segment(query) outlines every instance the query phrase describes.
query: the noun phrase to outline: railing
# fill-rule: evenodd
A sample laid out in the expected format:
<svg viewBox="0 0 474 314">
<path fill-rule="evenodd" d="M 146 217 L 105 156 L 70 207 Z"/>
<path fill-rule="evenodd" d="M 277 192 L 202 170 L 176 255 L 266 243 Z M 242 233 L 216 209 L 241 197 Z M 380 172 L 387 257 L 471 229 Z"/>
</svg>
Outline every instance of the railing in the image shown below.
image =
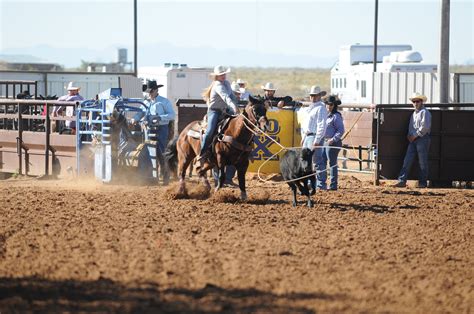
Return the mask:
<svg viewBox="0 0 474 314">
<path fill-rule="evenodd" d="M 0 80 L 0 94 L 3 94 L 3 91 L 5 91 L 5 98 L 11 98 L 15 99 L 17 96 L 17 91 L 20 92 L 27 91 L 29 95 L 33 96 L 36 99 L 38 96 L 38 90 L 37 81 L 32 81 L 10 80 Z M 33 88 L 35 94 L 31 94 Z M 13 92 L 10 94 L 10 90 Z"/>
<path fill-rule="evenodd" d="M 8 153 L 6 148 L 16 146 L 16 152 L 18 156 L 18 174 L 23 174 L 23 170 L 27 176 L 30 172 L 29 166 L 30 162 L 30 151 L 32 147 L 43 147 L 44 151 L 44 175 L 48 176 L 50 172 L 49 154 L 52 153 L 52 160 L 55 160 L 57 151 L 60 149 L 71 150 L 70 145 L 64 136 L 64 142 L 58 136 L 57 148 L 51 147 L 51 121 L 75 121 L 75 117 L 51 117 L 50 113 L 53 106 L 77 106 L 78 102 L 68 102 L 52 100 L 26 100 L 0 99 L 0 121 L 4 121 L 0 126 L 0 131 L 2 135 L 0 139 L 0 153 Z M 24 141 L 24 131 L 31 131 L 36 135 L 28 137 L 28 141 Z M 42 122 L 42 128 L 37 127 L 38 121 Z M 25 155 L 25 170 L 23 167 L 23 155 Z M 34 125 L 28 121 L 36 121 Z M 3 163 L 0 169 L 5 169 Z M 37 107 L 43 107 L 42 111 Z M 35 114 L 24 114 L 26 112 Z M 12 167 L 11 164 L 6 166 Z M 22 110 L 26 107 L 27 110 Z"/>
</svg>

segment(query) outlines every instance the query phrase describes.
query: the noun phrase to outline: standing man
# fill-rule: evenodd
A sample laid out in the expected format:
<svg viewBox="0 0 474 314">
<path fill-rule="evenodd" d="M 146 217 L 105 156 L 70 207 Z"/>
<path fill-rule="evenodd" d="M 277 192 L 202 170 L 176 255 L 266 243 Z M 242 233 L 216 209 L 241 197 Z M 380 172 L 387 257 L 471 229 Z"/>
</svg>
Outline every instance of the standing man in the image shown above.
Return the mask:
<svg viewBox="0 0 474 314">
<path fill-rule="evenodd" d="M 67 95 L 62 96 L 58 98 L 58 101 L 81 101 L 85 99 L 79 94 L 80 87 L 74 86 L 74 82 L 69 82 L 67 89 Z M 53 117 L 62 116 L 65 110 L 65 117 L 71 117 L 75 116 L 75 106 L 68 106 L 64 109 L 64 107 L 60 106 L 53 106 Z M 75 121 L 65 121 L 65 126 L 67 129 L 71 129 L 71 134 L 75 134 L 76 129 L 76 125 Z M 64 122 L 60 120 L 60 126 L 58 131 L 62 134 Z"/>
<path fill-rule="evenodd" d="M 418 93 L 414 93 L 409 99 L 411 100 L 414 108 L 414 111 L 410 118 L 407 138 L 409 142 L 408 148 L 404 160 L 403 165 L 398 178 L 398 183 L 393 186 L 398 187 L 406 187 L 406 183 L 411 166 L 416 154 L 418 158 L 420 170 L 418 185 L 419 188 L 427 188 L 428 168 L 428 155 L 431 141 L 430 137 L 431 125 L 431 113 L 424 107 L 427 97 Z"/>
<path fill-rule="evenodd" d="M 175 113 L 171 103 L 169 100 L 161 96 L 159 96 L 158 89 L 164 86 L 161 84 L 157 85 L 156 81 L 148 81 L 146 92 L 149 94 L 147 123 L 149 127 L 156 130 L 157 138 L 157 158 L 160 165 L 160 175 L 163 176 L 163 185 L 167 185 L 169 182 L 169 171 L 166 165 L 163 155 L 165 151 L 168 140 L 169 129 L 168 124 L 175 119 Z"/>
<path fill-rule="evenodd" d="M 316 186 L 312 186 L 313 191 L 317 189 L 326 190 L 326 184 L 323 180 L 322 172 L 326 171 L 324 163 L 323 154 L 324 151 L 323 146 L 326 128 L 327 110 L 325 105 L 321 100 L 322 96 L 326 95 L 326 91 L 321 91 L 320 86 L 312 86 L 309 94 L 311 103 L 307 110 L 307 118 L 302 128 L 302 147 L 311 149 L 313 152 L 313 164 L 316 171 Z"/>
</svg>

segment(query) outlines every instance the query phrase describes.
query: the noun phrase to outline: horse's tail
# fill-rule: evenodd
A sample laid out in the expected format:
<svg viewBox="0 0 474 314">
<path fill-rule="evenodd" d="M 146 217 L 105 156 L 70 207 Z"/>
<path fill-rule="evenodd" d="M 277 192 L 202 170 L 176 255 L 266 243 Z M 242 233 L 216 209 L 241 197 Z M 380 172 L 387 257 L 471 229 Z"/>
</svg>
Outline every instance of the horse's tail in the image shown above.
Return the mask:
<svg viewBox="0 0 474 314">
<path fill-rule="evenodd" d="M 173 139 L 168 142 L 167 146 L 163 155 L 166 163 L 167 163 L 168 167 L 172 173 L 176 173 L 178 164 L 178 157 L 177 146 L 178 136 L 175 136 Z"/>
</svg>

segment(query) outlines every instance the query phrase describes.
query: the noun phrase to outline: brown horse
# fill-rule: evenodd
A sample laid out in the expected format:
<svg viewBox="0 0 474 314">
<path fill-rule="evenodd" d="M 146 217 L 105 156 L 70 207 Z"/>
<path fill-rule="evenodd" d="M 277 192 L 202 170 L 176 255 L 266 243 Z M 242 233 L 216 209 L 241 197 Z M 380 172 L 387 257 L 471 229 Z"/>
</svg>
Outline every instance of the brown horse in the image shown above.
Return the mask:
<svg viewBox="0 0 474 314">
<path fill-rule="evenodd" d="M 216 191 L 223 186 L 225 178 L 225 166 L 230 165 L 234 165 L 237 171 L 239 186 L 241 193 L 241 199 L 245 200 L 247 198 L 245 184 L 245 176 L 249 163 L 249 156 L 253 148 L 253 138 L 258 129 L 265 131 L 268 127 L 268 121 L 266 115 L 268 106 L 262 99 L 250 97 L 249 101 L 242 113 L 231 119 L 224 131 L 213 142 L 213 153 L 210 161 L 203 164 L 197 170 L 200 179 L 210 190 L 210 185 L 206 173 L 210 169 L 217 166 L 219 173 L 219 178 Z M 180 134 L 177 142 L 178 168 L 178 176 L 180 179 L 180 184 L 179 193 L 185 193 L 185 178 L 186 170 L 195 157 L 200 153 L 201 139 L 189 136 L 188 132 L 198 121 L 191 122 Z"/>
</svg>

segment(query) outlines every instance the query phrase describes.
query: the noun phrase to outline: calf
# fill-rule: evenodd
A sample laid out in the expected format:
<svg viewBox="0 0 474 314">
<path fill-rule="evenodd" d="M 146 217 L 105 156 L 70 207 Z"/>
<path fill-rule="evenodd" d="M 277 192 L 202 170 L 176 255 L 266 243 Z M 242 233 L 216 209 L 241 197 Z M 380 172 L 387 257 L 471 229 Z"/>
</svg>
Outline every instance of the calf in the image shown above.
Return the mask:
<svg viewBox="0 0 474 314">
<path fill-rule="evenodd" d="M 308 199 L 307 204 L 308 208 L 313 206 L 307 182 L 311 180 L 311 186 L 315 186 L 315 177 L 312 168 L 312 151 L 308 148 L 304 148 L 301 150 L 296 150 L 292 149 L 287 151 L 282 157 L 280 163 L 280 170 L 284 180 L 295 180 L 288 183 L 293 192 L 293 201 L 292 205 L 296 207 L 297 203 L 296 190 L 299 189 L 302 195 L 306 195 Z M 309 178 L 304 176 L 312 174 Z M 311 195 L 315 192 L 313 188 Z M 306 177 L 302 179 L 297 178 Z"/>
</svg>

